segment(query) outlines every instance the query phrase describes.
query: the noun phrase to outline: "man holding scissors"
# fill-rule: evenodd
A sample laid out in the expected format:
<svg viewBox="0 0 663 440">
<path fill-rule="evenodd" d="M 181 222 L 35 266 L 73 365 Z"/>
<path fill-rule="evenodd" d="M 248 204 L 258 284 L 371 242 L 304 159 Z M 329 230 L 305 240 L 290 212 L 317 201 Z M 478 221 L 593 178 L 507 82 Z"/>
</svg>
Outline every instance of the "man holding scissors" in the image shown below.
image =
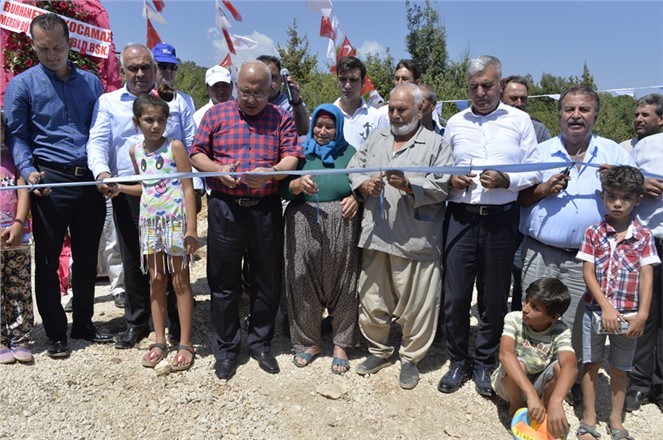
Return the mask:
<svg viewBox="0 0 663 440">
<path fill-rule="evenodd" d="M 598 117 L 600 103 L 598 94 L 592 89 L 584 86 L 572 86 L 562 96 L 558 105 L 561 132 L 558 136 L 538 145 L 541 162 L 572 162 L 570 167 L 544 171 L 542 183 L 522 191 L 518 200 L 523 206 L 519 230 L 525 235 L 522 248 L 523 262 L 523 290 L 535 280 L 544 277 L 557 278 L 567 286 L 571 294 L 571 304 L 562 317 L 567 326 L 572 329 L 572 344 L 579 360 L 582 352 L 581 329 L 584 310 L 581 299 L 586 289 L 583 277 L 582 262 L 575 258 L 582 241 L 584 231 L 589 226 L 600 222 L 605 212 L 600 196 L 601 187 L 599 169 L 582 164 L 636 165 L 625 150 L 612 141 L 592 134 L 593 127 Z M 571 400 L 574 405 L 580 404 L 581 394 L 580 387 L 577 383 L 571 390 Z"/>
<path fill-rule="evenodd" d="M 449 119 L 444 138 L 451 146 L 455 166 L 470 166 L 467 175 L 452 175 L 450 181 L 451 187 L 444 224 L 445 243 L 443 266 L 445 270 L 444 285 L 444 307 L 446 346 L 451 363 L 449 370 L 441 379 L 437 389 L 447 394 L 456 391 L 472 372 L 477 392 L 482 395 L 491 395 L 490 375 L 503 326 L 511 280 L 511 266 L 519 239 L 518 229 L 519 209 L 516 202 L 518 191 L 540 182 L 540 172 L 507 173 L 493 169 L 505 164 L 522 164 L 539 162 L 535 133 L 529 115 L 500 102 L 502 68 L 499 60 L 491 56 L 482 56 L 470 61 L 468 69 L 468 86 L 472 106 Z M 470 308 L 475 280 L 484 287 L 478 292 L 478 302 L 480 323 L 473 357 L 469 350 Z"/>
</svg>

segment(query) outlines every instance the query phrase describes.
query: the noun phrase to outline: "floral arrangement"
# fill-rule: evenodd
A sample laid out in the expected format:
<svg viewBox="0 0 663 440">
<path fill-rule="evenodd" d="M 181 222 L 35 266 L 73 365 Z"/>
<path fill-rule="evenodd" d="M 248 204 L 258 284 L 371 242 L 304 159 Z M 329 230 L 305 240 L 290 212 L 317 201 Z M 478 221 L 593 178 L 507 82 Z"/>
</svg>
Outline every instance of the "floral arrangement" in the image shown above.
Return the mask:
<svg viewBox="0 0 663 440">
<path fill-rule="evenodd" d="M 3 48 L 4 56 L 4 63 L 3 67 L 5 71 L 11 72 L 16 75 L 38 64 L 38 59 L 32 47 L 30 38 L 24 33 L 18 33 L 12 32 L 7 41 L 7 47 Z M 89 13 L 77 11 L 76 6 L 73 1 L 37 1 L 35 6 L 42 9 L 70 18 L 84 22 L 89 23 L 90 15 Z M 98 70 L 97 62 L 91 57 L 75 51 L 70 51 L 69 58 L 77 67 L 83 70 L 90 71 L 96 74 Z"/>
</svg>

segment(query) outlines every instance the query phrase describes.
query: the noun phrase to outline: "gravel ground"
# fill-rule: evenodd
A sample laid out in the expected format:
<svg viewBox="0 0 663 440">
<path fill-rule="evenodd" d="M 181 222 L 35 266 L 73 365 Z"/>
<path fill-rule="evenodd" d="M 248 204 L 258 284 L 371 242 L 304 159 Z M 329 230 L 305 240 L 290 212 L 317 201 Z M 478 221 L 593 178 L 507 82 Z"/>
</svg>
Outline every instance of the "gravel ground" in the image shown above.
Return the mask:
<svg viewBox="0 0 663 440">
<path fill-rule="evenodd" d="M 323 354 L 307 368 L 297 368 L 291 363 L 292 353 L 288 338 L 281 333 L 282 319 L 278 317 L 273 349 L 281 368 L 281 374 L 270 375 L 262 371 L 243 348 L 237 375 L 227 382 L 219 380 L 213 372 L 214 359 L 210 350 L 210 302 L 205 275 L 206 249 L 204 245 L 199 252 L 201 259 L 192 268 L 192 282 L 196 302 L 193 339 L 197 352 L 195 363 L 188 372 L 169 373 L 166 361 L 154 370 L 141 367 L 140 360 L 155 334 L 131 350 L 116 350 L 112 344 L 101 345 L 71 340 L 72 356 L 62 360 L 52 360 L 45 353 L 46 339 L 38 315 L 31 348 L 36 357 L 33 365 L 0 365 L 0 439 L 132 439 L 136 438 L 179 439 L 189 438 L 212 439 L 348 438 L 391 439 L 509 439 L 509 423 L 504 402 L 479 397 L 470 381 L 454 394 L 444 395 L 437 391 L 437 382 L 449 367 L 443 346 L 437 341 L 420 367 L 421 379 L 415 390 L 405 391 L 398 386 L 399 364 L 396 356 L 393 365 L 373 375 L 363 377 L 351 372 L 341 377 L 331 373 L 331 342 L 328 336 L 323 342 Z M 662 439 L 663 418 L 657 407 L 650 404 L 627 416 L 625 425 L 636 439 Z M 101 328 L 116 333 L 124 329 L 123 311 L 114 307 L 107 283 L 100 282 L 97 287 L 94 322 Z M 609 393 L 606 374 L 601 372 L 598 407 L 601 433 L 604 439 L 609 409 Z M 365 347 L 349 351 L 351 365 L 357 365 L 366 355 Z M 566 406 L 572 432 L 578 427 L 580 412 Z M 199 218 L 201 237 L 205 237 L 206 219 L 203 214 Z M 398 344 L 398 331 L 394 329 L 391 339 Z M 242 310 L 246 314 L 248 307 L 245 299 Z"/>
</svg>

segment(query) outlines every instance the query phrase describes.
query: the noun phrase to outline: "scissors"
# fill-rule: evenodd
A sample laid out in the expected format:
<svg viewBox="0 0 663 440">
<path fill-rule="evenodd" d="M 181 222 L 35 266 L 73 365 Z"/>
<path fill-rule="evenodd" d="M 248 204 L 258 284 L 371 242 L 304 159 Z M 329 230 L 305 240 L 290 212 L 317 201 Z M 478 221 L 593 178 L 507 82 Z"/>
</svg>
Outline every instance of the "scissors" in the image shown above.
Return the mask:
<svg viewBox="0 0 663 440">
<path fill-rule="evenodd" d="M 572 163 L 559 174 L 561 174 L 565 176 L 569 176 L 570 174 L 570 170 L 577 165 L 578 159 L 577 159 L 582 150 L 579 150 L 574 156 Z M 563 185 L 562 189 L 564 190 L 567 188 L 568 184 L 568 180 L 563 181 Z"/>
<path fill-rule="evenodd" d="M 470 161 L 469 165 L 469 169 L 466 175 L 468 178 L 472 174 L 472 170 L 473 158 L 471 158 Z M 467 195 L 469 188 L 471 184 L 465 188 L 464 195 Z"/>
</svg>

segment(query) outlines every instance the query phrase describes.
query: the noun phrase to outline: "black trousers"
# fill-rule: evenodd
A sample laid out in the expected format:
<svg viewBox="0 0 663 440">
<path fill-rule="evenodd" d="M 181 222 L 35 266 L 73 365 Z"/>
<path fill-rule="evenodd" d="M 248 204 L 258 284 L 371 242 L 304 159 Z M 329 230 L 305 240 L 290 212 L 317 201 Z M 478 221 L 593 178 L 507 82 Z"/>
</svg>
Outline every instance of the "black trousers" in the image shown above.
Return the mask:
<svg viewBox="0 0 663 440">
<path fill-rule="evenodd" d="M 248 255 L 250 269 L 250 317 L 248 335 L 249 351 L 257 353 L 270 351 L 274 328 L 275 317 L 278 310 L 281 287 L 283 232 L 282 205 L 278 196 L 269 196 L 256 206 L 242 207 L 219 193 L 213 192 L 208 200 L 208 246 L 207 277 L 212 296 L 213 352 L 216 359 L 236 359 L 239 353 L 241 344 L 241 330 L 238 303 L 242 291 L 241 264 L 244 256 Z"/>
<path fill-rule="evenodd" d="M 444 247 L 443 268 L 445 272 L 443 285 L 444 293 L 444 309 L 446 344 L 448 355 L 452 362 L 470 362 L 472 357 L 469 353 L 470 312 L 473 289 L 475 281 L 482 287 L 478 291 L 479 326 L 475 345 L 474 360 L 474 369 L 491 368 L 494 364 L 494 357 L 498 348 L 503 328 L 504 317 L 507 312 L 508 297 L 511 281 L 511 268 L 515 252 L 520 241 L 520 235 L 518 231 L 519 215 L 519 208 L 515 206 L 507 211 L 490 215 L 467 212 L 462 204 L 449 203 L 444 222 Z"/>
<path fill-rule="evenodd" d="M 58 274 L 59 258 L 67 227 L 71 236 L 72 271 L 72 287 L 74 294 L 72 305 L 73 313 L 73 327 L 82 327 L 92 323 L 95 288 L 98 248 L 106 214 L 104 197 L 92 186 L 55 187 L 49 196 L 38 196 L 31 193 L 31 206 L 33 221 L 33 233 L 35 244 L 35 293 L 38 310 L 42 318 L 47 338 L 58 340 L 67 339 L 67 317 L 61 304 L 61 299 Z M 46 175 L 42 183 L 56 183 L 92 181 L 94 176 L 89 172 L 80 178 L 41 166 Z"/>
<path fill-rule="evenodd" d="M 122 259 L 125 281 L 125 317 L 128 327 L 148 327 L 151 310 L 149 275 L 142 272 L 141 267 L 141 257 L 139 231 L 140 197 L 120 194 L 112 199 L 115 224 Z M 168 313 L 169 321 L 179 326 L 176 300 L 169 277 L 168 298 Z"/>
<path fill-rule="evenodd" d="M 630 378 L 629 391 L 639 391 L 647 393 L 652 389 L 656 397 L 663 393 L 663 331 L 662 327 L 663 303 L 663 270 L 660 264 L 653 267 L 654 273 L 652 299 L 649 316 L 646 322 L 643 335 L 638 339 L 633 364 L 633 369 L 629 374 Z M 659 239 L 656 246 L 659 257 L 663 256 L 663 247 Z"/>
</svg>

